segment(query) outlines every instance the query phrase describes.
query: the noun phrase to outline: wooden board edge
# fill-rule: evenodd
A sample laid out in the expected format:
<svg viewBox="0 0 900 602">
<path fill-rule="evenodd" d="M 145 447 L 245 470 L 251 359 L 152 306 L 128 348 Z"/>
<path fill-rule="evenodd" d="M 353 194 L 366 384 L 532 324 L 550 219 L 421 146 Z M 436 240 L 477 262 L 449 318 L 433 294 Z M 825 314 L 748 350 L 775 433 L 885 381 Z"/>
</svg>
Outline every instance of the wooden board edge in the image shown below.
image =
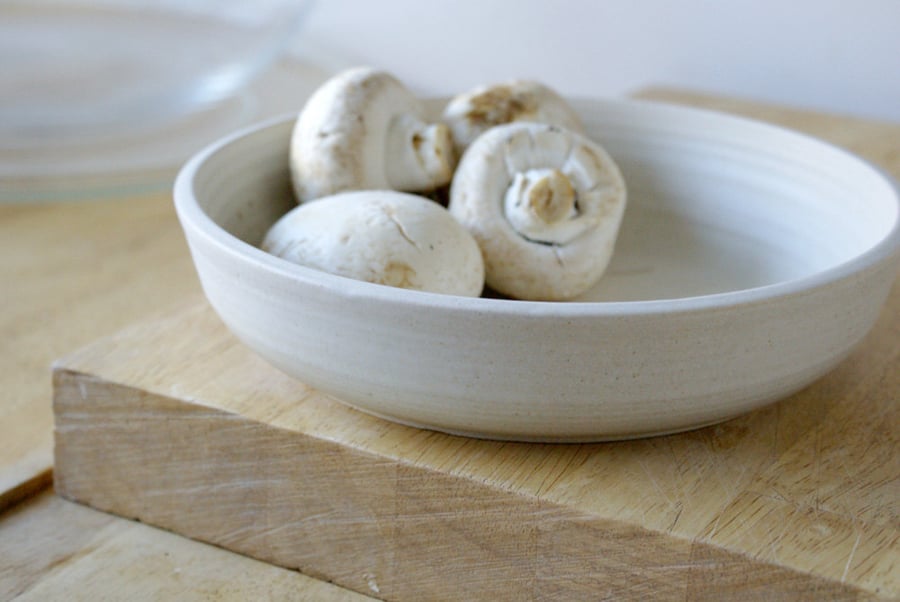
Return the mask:
<svg viewBox="0 0 900 602">
<path fill-rule="evenodd" d="M 52 468 L 48 467 L 47 468 L 29 476 L 29 477 L 1 491 L 0 492 L 0 513 L 35 496 L 51 486 L 53 482 Z"/>
<path fill-rule="evenodd" d="M 65 498 L 304 573 L 365 594 L 401 599 L 442 599 L 452 582 L 454 598 L 489 595 L 498 599 L 582 596 L 603 587 L 627 598 L 644 591 L 662 599 L 708 595 L 712 591 L 730 595 L 756 595 L 762 592 L 774 600 L 810 595 L 832 599 L 866 599 L 872 593 L 818 576 L 762 562 L 736 552 L 584 513 L 456 475 L 451 475 L 251 420 L 226 411 L 139 390 L 58 365 L 54 366 L 54 411 L 56 419 L 56 492 Z M 158 468 L 129 461 L 147 456 L 170 454 Z M 216 491 L 216 505 L 202 504 L 204 491 Z M 192 429 L 202 428 L 203 442 L 191 443 Z M 248 450 L 235 446 L 234 434 L 239 432 Z M 280 506 L 277 499 L 292 499 L 291 506 Z M 257 518 L 246 508 L 257 507 Z"/>
</svg>

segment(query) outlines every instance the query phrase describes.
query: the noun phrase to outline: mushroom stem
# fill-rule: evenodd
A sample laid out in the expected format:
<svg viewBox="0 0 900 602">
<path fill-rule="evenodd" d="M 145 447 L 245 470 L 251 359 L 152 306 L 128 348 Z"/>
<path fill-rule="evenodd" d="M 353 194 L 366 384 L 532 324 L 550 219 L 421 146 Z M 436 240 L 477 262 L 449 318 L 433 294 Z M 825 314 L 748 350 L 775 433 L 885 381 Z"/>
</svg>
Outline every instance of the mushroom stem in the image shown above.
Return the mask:
<svg viewBox="0 0 900 602">
<path fill-rule="evenodd" d="M 575 209 L 575 193 L 574 189 L 566 176 L 556 169 L 552 169 L 536 180 L 528 183 L 525 194 L 528 207 L 538 218 L 548 224 L 557 222 L 572 215 Z"/>
<path fill-rule="evenodd" d="M 529 240 L 550 244 L 564 244 L 571 241 L 584 231 L 586 225 L 577 220 L 576 193 L 568 177 L 558 169 L 533 169 L 517 173 L 507 191 L 504 202 L 506 216 L 514 230 Z"/>
<path fill-rule="evenodd" d="M 456 161 L 454 146 L 449 128 L 443 124 L 428 124 L 411 115 L 401 115 L 393 120 L 388 134 L 386 151 L 390 159 L 387 163 L 387 178 L 391 187 L 398 190 L 431 190 L 443 185 L 450 181 Z"/>
</svg>

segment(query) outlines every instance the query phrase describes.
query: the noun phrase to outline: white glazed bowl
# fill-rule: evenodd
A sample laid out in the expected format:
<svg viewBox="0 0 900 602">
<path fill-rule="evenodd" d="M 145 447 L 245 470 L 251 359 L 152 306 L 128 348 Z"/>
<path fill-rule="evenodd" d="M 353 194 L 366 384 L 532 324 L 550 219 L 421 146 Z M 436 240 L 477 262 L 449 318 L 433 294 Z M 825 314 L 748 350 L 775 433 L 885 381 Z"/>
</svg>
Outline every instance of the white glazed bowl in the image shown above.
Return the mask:
<svg viewBox="0 0 900 602">
<path fill-rule="evenodd" d="M 267 227 L 293 205 L 288 174 L 289 119 L 240 132 L 202 151 L 183 168 L 175 185 L 175 202 L 205 293 L 218 314 L 239 339 L 284 372 L 359 409 L 400 422 L 455 433 L 500 439 L 571 441 L 615 439 L 674 432 L 722 421 L 786 396 L 813 381 L 837 364 L 870 329 L 897 273 L 900 244 L 898 192 L 884 176 L 860 160 L 820 141 L 768 125 L 715 113 L 643 102 L 576 101 L 590 136 L 601 142 L 619 163 L 629 187 L 629 204 L 614 259 L 604 280 L 579 302 L 560 303 L 464 298 L 397 289 L 346 279 L 291 264 L 256 249 Z"/>
</svg>

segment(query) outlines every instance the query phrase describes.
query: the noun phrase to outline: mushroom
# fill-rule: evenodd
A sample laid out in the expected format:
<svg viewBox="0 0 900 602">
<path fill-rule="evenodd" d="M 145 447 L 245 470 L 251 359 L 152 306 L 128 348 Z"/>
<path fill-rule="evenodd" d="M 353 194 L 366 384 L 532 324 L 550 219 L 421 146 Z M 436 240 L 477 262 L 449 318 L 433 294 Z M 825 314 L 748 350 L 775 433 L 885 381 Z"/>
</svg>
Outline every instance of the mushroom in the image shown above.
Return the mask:
<svg viewBox="0 0 900 602">
<path fill-rule="evenodd" d="M 492 127 L 518 121 L 536 122 L 559 126 L 583 134 L 583 127 L 577 114 L 561 96 L 550 88 L 538 82 L 525 80 L 513 80 L 505 83 L 481 86 L 453 98 L 444 109 L 443 120 L 450 128 L 457 151 L 460 155 L 479 135 Z"/>
<path fill-rule="evenodd" d="M 420 196 L 393 191 L 357 191 L 337 194 L 294 208 L 279 219 L 268 231 L 261 246 L 263 250 L 294 263 L 338 275 L 388 286 L 464 296 L 480 296 L 484 282 L 484 266 L 479 248 L 467 231 L 442 207 Z"/>
<path fill-rule="evenodd" d="M 456 160 L 451 137 L 447 125 L 425 123 L 423 104 L 392 75 L 365 66 L 344 71 L 330 79 L 312 94 L 297 119 L 290 144 L 290 166 L 296 197 L 300 203 L 348 190 L 389 189 L 411 192 L 426 192 L 447 184 L 451 179 Z"/>
<path fill-rule="evenodd" d="M 496 127 L 483 134 L 471 145 L 458 166 L 451 188 L 449 211 L 475 238 L 481 248 L 485 263 L 487 285 L 499 292 L 519 299 L 540 300 L 567 300 L 585 292 L 599 280 L 609 263 L 626 203 L 625 183 L 617 165 L 603 148 L 581 135 L 555 126 L 522 122 Z"/>
</svg>

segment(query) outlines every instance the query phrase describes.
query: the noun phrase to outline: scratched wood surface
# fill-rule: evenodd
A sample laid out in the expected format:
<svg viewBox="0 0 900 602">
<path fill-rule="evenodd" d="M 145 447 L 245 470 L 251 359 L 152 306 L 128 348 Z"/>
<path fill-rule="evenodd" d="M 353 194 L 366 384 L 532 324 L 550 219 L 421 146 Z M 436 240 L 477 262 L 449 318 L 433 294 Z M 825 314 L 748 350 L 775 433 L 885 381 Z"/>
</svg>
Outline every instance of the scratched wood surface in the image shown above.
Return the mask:
<svg viewBox="0 0 900 602">
<path fill-rule="evenodd" d="M 691 578 L 694 595 L 743 582 L 745 597 L 770 598 L 769 592 L 752 586 L 786 559 L 801 558 L 780 577 L 803 599 L 896 598 L 897 550 L 897 379 L 898 291 L 896 285 L 887 310 L 873 333 L 856 354 L 819 384 L 782 404 L 720 427 L 683 436 L 628 444 L 600 453 L 587 448 L 539 452 L 539 466 L 582 465 L 581 477 L 604 469 L 630 477 L 622 492 L 604 491 L 594 506 L 620 498 L 621 526 L 650 506 L 673 509 L 660 533 L 682 540 L 707 503 L 691 492 L 685 474 L 703 491 L 722 490 L 725 497 L 713 506 L 727 506 L 703 538 L 714 539 L 714 548 L 754 547 L 737 558 L 756 558 L 764 573 L 748 569 L 746 562 L 726 561 L 705 547 L 693 545 L 688 562 L 718 568 Z M 0 400 L 0 507 L 48 483 L 51 454 L 50 388 L 47 365 L 53 357 L 149 313 L 165 314 L 198 291 L 168 196 L 160 196 L 112 202 L 0 207 L 0 268 L 3 273 L 0 374 L 7 394 Z M 639 96 L 727 110 L 787 125 L 841 144 L 900 177 L 900 127 L 661 88 L 642 92 Z M 34 509 L 29 527 L 0 534 L 0 544 L 26 542 L 45 526 L 51 545 L 33 547 L 28 562 L 38 573 L 6 568 L 6 552 L 0 552 L 0 599 L 26 577 L 31 584 L 59 571 L 86 551 L 90 524 L 63 520 L 74 505 L 60 500 L 35 508 L 39 496 L 0 516 L 0 530 L 21 511 Z M 422 461 L 442 459 L 454 481 L 436 481 L 463 502 L 470 493 L 455 479 L 481 458 L 515 458 L 515 450 L 487 445 L 473 454 L 466 443 L 448 439 L 422 450 Z M 560 531 L 557 538 L 591 542 L 592 548 L 580 558 L 584 567 L 601 562 L 602 545 L 615 530 L 588 527 Z M 569 498 L 598 495 L 589 481 L 543 484 L 557 496 L 553 512 Z M 456 521 L 456 535 L 436 542 L 448 548 L 469 537 L 473 543 L 500 528 Z M 400 455 L 432 440 L 432 435 L 420 434 L 388 444 Z M 517 481 L 512 467 L 485 480 L 505 493 Z M 123 584 L 106 590 L 97 579 L 91 583 L 97 598 L 115 598 Z M 641 576 L 664 576 L 665 545 L 656 567 L 638 571 Z M 548 559 L 534 577 L 572 565 Z M 132 529 L 130 521 L 108 517 L 110 531 Z M 844 428 L 858 435 L 845 445 L 832 437 Z M 205 562 L 211 547 L 201 546 L 192 562 Z M 369 574 L 358 581 L 371 594 L 370 578 L 378 587 L 377 575 Z M 73 557 L 55 557 L 54 548 L 71 546 Z M 377 421 L 370 425 L 369 439 L 381 437 Z M 826 477 L 847 469 L 844 478 L 829 482 Z M 880 483 L 869 466 L 882 464 Z M 429 547 L 420 545 L 406 552 L 411 557 Z M 675 468 L 655 458 L 675 457 Z M 880 409 L 877 420 L 866 420 L 866 413 Z M 134 535 L 133 545 L 141 545 L 143 528 Z M 498 573 L 504 569 L 500 560 L 490 563 Z M 65 582 L 76 590 L 81 581 L 74 578 Z M 517 468 L 523 474 L 533 466 L 523 463 Z M 432 575 L 445 570 L 434 562 Z M 765 459 L 766 440 L 773 446 Z M 828 567 L 802 570 L 817 563 Z M 329 520 L 325 510 L 317 520 Z"/>
</svg>

